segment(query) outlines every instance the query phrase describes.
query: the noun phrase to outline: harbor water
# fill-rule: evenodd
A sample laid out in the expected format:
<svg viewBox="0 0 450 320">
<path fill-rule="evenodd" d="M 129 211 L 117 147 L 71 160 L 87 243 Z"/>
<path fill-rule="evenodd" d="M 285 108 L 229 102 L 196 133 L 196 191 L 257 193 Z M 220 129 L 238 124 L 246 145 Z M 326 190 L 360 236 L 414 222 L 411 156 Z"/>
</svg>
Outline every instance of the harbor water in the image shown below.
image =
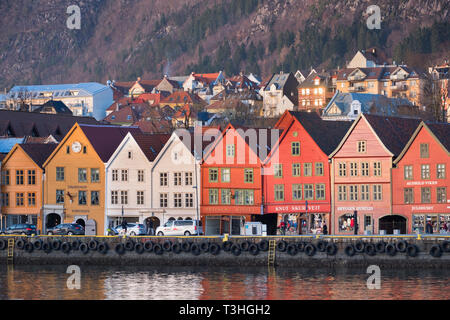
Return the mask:
<svg viewBox="0 0 450 320">
<path fill-rule="evenodd" d="M 332 300 L 349 299 L 353 300 L 392 299 L 397 300 L 410 299 L 419 300 L 450 299 L 449 281 L 450 277 L 450 270 L 443 269 L 381 270 L 380 289 L 368 289 L 367 283 L 370 276 L 366 268 L 350 269 L 322 269 L 250 267 L 231 268 L 141 266 L 137 267 L 119 266 L 80 266 L 80 274 L 79 289 L 75 288 L 69 289 L 68 284 L 71 274 L 67 273 L 67 266 L 61 265 L 0 265 L 0 300 L 14 300 L 18 299 L 33 300 L 67 300 L 71 299 L 80 300 L 195 300 Z"/>
</svg>

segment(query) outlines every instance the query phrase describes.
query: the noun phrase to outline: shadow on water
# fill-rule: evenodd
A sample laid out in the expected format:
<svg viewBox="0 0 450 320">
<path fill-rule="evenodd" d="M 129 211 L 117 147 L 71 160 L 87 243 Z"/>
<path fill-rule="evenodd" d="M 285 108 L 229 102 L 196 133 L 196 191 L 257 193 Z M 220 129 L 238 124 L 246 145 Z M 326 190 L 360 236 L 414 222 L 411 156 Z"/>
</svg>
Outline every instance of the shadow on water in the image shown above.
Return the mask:
<svg viewBox="0 0 450 320">
<path fill-rule="evenodd" d="M 449 299 L 448 282 L 450 278 L 450 270 L 391 270 L 381 270 L 380 289 L 367 289 L 367 279 L 372 275 L 362 268 L 354 269 L 271 268 L 263 267 L 228 268 L 182 267 L 140 267 L 125 266 L 115 267 L 81 266 L 80 289 L 68 289 L 67 282 L 71 274 L 66 273 L 67 266 L 23 266 L 0 266 L 0 299 L 71 299 L 84 300 L 122 299 L 175 300 L 179 299 L 192 300 L 227 300 L 231 299 L 242 300 L 269 300 L 273 299 L 290 300 L 323 299 Z"/>
</svg>

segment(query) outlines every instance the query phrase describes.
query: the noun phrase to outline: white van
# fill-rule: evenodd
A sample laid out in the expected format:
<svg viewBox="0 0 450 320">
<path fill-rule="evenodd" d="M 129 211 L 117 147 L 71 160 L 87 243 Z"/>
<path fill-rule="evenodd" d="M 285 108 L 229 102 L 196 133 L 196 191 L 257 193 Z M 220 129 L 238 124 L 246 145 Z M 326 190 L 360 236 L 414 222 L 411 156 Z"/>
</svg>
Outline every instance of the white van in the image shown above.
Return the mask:
<svg viewBox="0 0 450 320">
<path fill-rule="evenodd" d="M 162 226 L 159 226 L 156 230 L 156 235 L 161 236 L 183 236 L 197 235 L 202 234 L 201 227 L 197 222 L 197 220 L 171 220 L 167 222 Z"/>
</svg>

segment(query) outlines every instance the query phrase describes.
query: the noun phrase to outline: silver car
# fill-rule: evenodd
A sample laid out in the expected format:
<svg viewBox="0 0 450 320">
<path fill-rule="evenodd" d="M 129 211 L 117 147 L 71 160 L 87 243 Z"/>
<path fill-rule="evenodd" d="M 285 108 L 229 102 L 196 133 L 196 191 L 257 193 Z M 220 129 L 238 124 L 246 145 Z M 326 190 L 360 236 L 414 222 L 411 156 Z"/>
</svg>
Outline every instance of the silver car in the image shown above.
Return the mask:
<svg viewBox="0 0 450 320">
<path fill-rule="evenodd" d="M 127 223 L 127 230 L 126 234 L 127 236 L 146 235 L 146 229 L 144 225 L 144 224 L 131 223 Z M 115 228 L 118 231 L 119 235 L 123 235 L 124 233 L 124 231 L 122 225 L 120 225 Z"/>
</svg>

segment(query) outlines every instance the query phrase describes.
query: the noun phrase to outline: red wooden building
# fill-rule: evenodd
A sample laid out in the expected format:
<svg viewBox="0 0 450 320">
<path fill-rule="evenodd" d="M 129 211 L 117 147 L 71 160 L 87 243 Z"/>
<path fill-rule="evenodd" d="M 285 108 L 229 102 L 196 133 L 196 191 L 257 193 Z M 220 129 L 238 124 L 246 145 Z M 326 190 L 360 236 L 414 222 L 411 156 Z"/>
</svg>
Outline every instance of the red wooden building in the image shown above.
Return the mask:
<svg viewBox="0 0 450 320">
<path fill-rule="evenodd" d="M 329 232 L 331 207 L 330 168 L 328 156 L 337 146 L 351 125 L 350 121 L 325 121 L 315 112 L 298 112 L 286 111 L 277 123 L 275 127 L 283 130 L 280 138 L 264 163 L 263 187 L 264 193 L 264 216 L 255 218 L 266 223 L 268 227 L 268 233 L 273 235 L 281 221 L 288 222 L 291 228 L 286 234 L 322 233 L 322 227 L 326 224 Z"/>
<path fill-rule="evenodd" d="M 354 234 L 356 227 L 358 234 L 371 233 L 378 233 L 383 230 L 388 234 L 392 234 L 396 230 L 406 234 L 406 219 L 401 216 L 392 214 L 392 200 L 391 177 L 392 161 L 399 155 L 419 124 L 421 120 L 405 118 L 380 116 L 367 114 L 361 114 L 354 122 L 352 126 L 337 148 L 330 156 L 332 163 L 332 179 L 334 197 L 333 206 L 333 234 Z M 357 220 L 354 219 L 355 210 L 357 214 Z"/>
<path fill-rule="evenodd" d="M 393 199 L 393 213 L 406 219 L 408 233 L 426 232 L 425 227 L 428 222 L 432 224 L 433 234 L 448 230 L 448 223 L 450 223 L 450 200 L 448 196 L 448 189 L 450 185 L 450 176 L 448 172 L 450 165 L 450 123 L 426 124 L 422 122 L 418 127 L 401 153 L 394 162 L 395 167 L 392 171 Z"/>
<path fill-rule="evenodd" d="M 224 130 L 222 134 L 206 152 L 201 165 L 201 201 L 200 212 L 205 234 L 242 234 L 245 222 L 252 221 L 252 215 L 260 215 L 262 210 L 262 187 L 261 170 L 262 166 L 260 157 L 265 159 L 269 151 L 271 143 L 264 139 L 264 133 L 270 132 L 266 129 L 244 128 L 235 128 L 230 124 Z"/>
</svg>

